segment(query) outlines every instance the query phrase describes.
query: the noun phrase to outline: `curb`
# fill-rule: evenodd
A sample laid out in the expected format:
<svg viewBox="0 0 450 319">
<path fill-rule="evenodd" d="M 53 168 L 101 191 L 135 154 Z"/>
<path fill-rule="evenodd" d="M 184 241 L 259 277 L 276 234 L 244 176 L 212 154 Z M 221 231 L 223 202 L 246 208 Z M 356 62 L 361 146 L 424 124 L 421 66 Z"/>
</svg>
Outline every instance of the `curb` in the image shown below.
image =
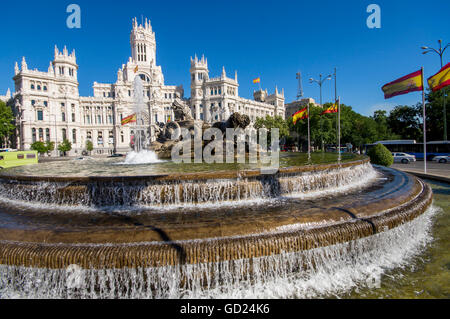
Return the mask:
<svg viewBox="0 0 450 319">
<path fill-rule="evenodd" d="M 402 170 L 403 172 L 414 175 L 420 178 L 425 179 L 435 180 L 436 181 L 448 183 L 450 184 L 450 178 L 438 175 L 427 174 L 418 172 L 410 171 L 406 170 Z"/>
</svg>

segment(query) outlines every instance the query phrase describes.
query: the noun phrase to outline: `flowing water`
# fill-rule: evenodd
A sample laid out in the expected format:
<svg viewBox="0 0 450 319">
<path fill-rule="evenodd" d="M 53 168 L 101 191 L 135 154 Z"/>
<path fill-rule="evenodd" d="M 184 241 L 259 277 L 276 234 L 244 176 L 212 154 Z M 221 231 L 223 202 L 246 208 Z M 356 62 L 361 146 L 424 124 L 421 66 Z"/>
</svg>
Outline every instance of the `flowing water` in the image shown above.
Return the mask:
<svg viewBox="0 0 450 319">
<path fill-rule="evenodd" d="M 344 298 L 443 298 L 447 299 L 450 298 L 450 184 L 426 180 L 427 183 L 432 187 L 434 195 L 434 204 L 437 209 L 436 213 L 432 218 L 433 223 L 429 234 L 432 239 L 422 252 L 413 258 L 407 265 L 387 271 L 381 277 L 381 283 L 380 287 L 375 289 L 359 288 L 340 296 Z"/>
<path fill-rule="evenodd" d="M 433 206 L 424 214 L 398 227 L 367 237 L 344 243 L 292 253 L 283 253 L 266 257 L 176 266 L 125 269 L 84 270 L 75 266 L 64 269 L 42 269 L 0 265 L 0 298 L 449 298 L 450 268 L 449 232 L 450 228 L 450 185 L 428 181 L 433 188 L 435 201 Z M 301 188 L 309 187 L 300 176 L 295 184 L 284 183 L 281 175 L 278 189 L 295 193 L 297 184 Z M 314 184 L 318 190 L 322 189 L 322 178 L 318 177 Z M 340 177 L 332 180 L 339 184 L 343 181 Z"/>
</svg>

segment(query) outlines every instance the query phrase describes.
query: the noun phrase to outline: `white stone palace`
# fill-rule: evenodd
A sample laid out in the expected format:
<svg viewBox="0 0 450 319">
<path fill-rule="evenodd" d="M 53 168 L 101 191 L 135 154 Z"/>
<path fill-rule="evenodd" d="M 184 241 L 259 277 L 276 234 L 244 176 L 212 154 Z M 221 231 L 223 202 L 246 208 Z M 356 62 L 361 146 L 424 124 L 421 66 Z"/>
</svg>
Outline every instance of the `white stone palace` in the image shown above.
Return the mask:
<svg viewBox="0 0 450 319">
<path fill-rule="evenodd" d="M 34 141 L 53 141 L 57 145 L 67 138 L 72 144 L 72 150 L 68 155 L 80 155 L 86 148 L 86 141 L 92 141 L 95 155 L 130 151 L 133 132 L 133 125 L 121 125 L 121 120 L 134 113 L 132 84 L 135 76 L 140 76 L 144 83 L 145 102 L 148 108 L 144 115 L 152 136 L 154 124 L 166 122 L 173 118 L 172 103 L 177 99 L 183 99 L 190 107 L 194 118 L 210 122 L 225 120 L 235 111 L 248 115 L 252 121 L 267 115 L 285 117 L 285 105 L 284 90 L 269 95 L 267 90 L 254 92 L 255 101 L 239 97 L 239 85 L 236 72 L 234 78 L 228 78 L 224 68 L 220 77 L 210 78 L 207 61 L 204 57 L 191 59 L 191 99 L 184 99 L 184 90 L 182 86 L 166 86 L 161 66 L 156 65 L 156 39 L 150 23 L 147 19 L 140 26 L 134 18 L 130 37 L 131 57 L 118 69 L 116 82 L 112 84 L 93 82 L 93 97 L 84 97 L 79 95 L 77 75 L 78 69 L 75 51 L 69 53 L 66 47 L 61 51 L 55 46 L 54 60 L 50 62 L 47 72 L 29 69 L 25 58 L 22 59 L 21 66 L 15 64 L 15 93 L 1 97 L 6 100 L 10 100 L 16 115 L 17 131 L 16 148 L 26 151 Z"/>
</svg>

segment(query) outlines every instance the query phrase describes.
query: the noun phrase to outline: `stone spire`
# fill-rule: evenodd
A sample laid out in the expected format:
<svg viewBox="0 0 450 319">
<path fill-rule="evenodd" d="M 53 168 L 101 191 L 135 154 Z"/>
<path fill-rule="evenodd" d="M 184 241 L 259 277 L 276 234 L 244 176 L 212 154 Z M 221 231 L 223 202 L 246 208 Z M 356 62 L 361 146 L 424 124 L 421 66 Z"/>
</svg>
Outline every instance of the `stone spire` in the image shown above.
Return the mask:
<svg viewBox="0 0 450 319">
<path fill-rule="evenodd" d="M 17 62 L 15 62 L 15 68 L 14 66 L 15 74 L 15 75 L 19 74 L 20 70 Z"/>
<path fill-rule="evenodd" d="M 222 75 L 221 75 L 224 80 L 226 77 L 226 73 L 225 68 L 223 65 Z"/>
<path fill-rule="evenodd" d="M 25 57 L 23 57 L 22 60 L 21 65 L 22 71 L 27 70 L 28 70 L 28 68 Z"/>
<path fill-rule="evenodd" d="M 10 99 L 11 97 L 11 92 L 9 88 L 8 89 L 6 93 L 6 98 Z"/>
<path fill-rule="evenodd" d="M 236 70 L 235 73 L 235 81 L 238 82 L 238 75 L 236 74 L 238 74 Z"/>
<path fill-rule="evenodd" d="M 54 74 L 54 70 L 52 62 L 49 63 L 48 73 L 52 75 Z"/>
</svg>

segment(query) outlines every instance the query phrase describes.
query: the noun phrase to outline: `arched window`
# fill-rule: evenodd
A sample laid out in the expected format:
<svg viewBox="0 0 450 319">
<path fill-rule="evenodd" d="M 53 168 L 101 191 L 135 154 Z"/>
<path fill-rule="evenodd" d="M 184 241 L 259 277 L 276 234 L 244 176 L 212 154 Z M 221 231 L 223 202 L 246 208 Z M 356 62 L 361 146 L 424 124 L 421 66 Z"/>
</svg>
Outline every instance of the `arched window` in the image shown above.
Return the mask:
<svg viewBox="0 0 450 319">
<path fill-rule="evenodd" d="M 72 138 L 74 145 L 77 141 L 77 138 L 76 129 L 73 129 L 72 134 Z"/>
<path fill-rule="evenodd" d="M 62 137 L 63 141 L 67 139 L 67 133 L 66 129 L 62 129 Z"/>
<path fill-rule="evenodd" d="M 46 141 L 50 141 L 50 130 L 48 127 L 46 130 Z"/>
<path fill-rule="evenodd" d="M 146 82 L 150 82 L 150 78 L 146 75 L 145 74 L 141 74 L 139 75 L 142 81 Z"/>
<path fill-rule="evenodd" d="M 32 128 L 32 143 L 35 143 L 36 141 L 36 129 L 34 128 Z"/>
<path fill-rule="evenodd" d="M 39 141 L 42 142 L 44 141 L 43 130 L 42 128 L 39 128 Z"/>
</svg>

